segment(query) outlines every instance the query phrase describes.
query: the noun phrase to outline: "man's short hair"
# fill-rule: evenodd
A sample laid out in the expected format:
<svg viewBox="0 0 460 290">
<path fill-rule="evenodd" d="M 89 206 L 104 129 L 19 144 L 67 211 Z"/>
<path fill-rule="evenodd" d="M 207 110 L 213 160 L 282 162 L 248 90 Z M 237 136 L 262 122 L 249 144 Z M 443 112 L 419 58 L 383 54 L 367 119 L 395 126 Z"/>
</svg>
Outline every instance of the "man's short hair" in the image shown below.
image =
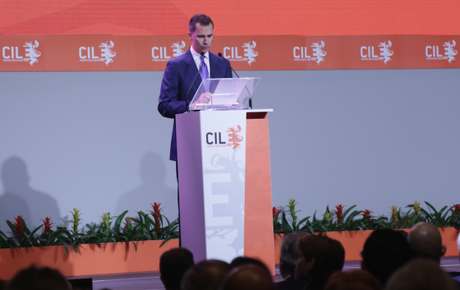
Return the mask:
<svg viewBox="0 0 460 290">
<path fill-rule="evenodd" d="M 309 271 L 309 275 L 315 280 L 326 281 L 330 275 L 336 271 L 341 271 L 343 267 L 345 259 L 345 251 L 341 243 L 338 241 L 322 235 L 311 235 L 300 239 L 298 245 L 300 256 L 301 254 L 306 261 L 311 261 L 314 257 L 314 263 L 312 267 Z"/>
<path fill-rule="evenodd" d="M 406 238 L 400 232 L 387 229 L 377 229 L 367 239 L 361 254 L 362 256 L 364 267 L 379 280 L 382 285 L 384 285 L 392 273 L 411 259 L 411 252 L 409 244 Z"/>
<path fill-rule="evenodd" d="M 181 290 L 218 290 L 225 277 L 231 269 L 229 264 L 223 261 L 217 260 L 206 260 L 197 264 L 188 270 L 185 274 L 182 281 L 181 286 Z"/>
<path fill-rule="evenodd" d="M 160 258 L 160 263 L 159 265 L 161 278 L 167 289 L 180 289 L 180 285 L 183 277 L 186 271 L 192 267 L 195 263 L 194 262 L 193 254 L 189 250 L 185 248 L 173 248 L 163 253 Z"/>
<path fill-rule="evenodd" d="M 309 236 L 310 234 L 304 231 L 298 231 L 286 234 L 285 234 L 281 242 L 280 257 L 280 261 L 282 260 L 284 263 L 286 268 L 291 275 L 293 275 L 295 271 L 295 263 L 299 257 L 298 242 L 302 237 Z"/>
<path fill-rule="evenodd" d="M 199 23 L 203 26 L 207 26 L 211 24 L 214 29 L 214 24 L 211 18 L 208 16 L 204 14 L 197 14 L 191 17 L 189 24 L 189 32 L 192 33 L 196 30 L 196 24 Z"/>
<path fill-rule="evenodd" d="M 71 290 L 71 285 L 58 270 L 56 270 L 46 267 L 38 268 L 34 266 L 29 267 L 29 268 L 22 270 L 16 274 L 7 287 L 7 289 L 12 290 L 22 290 L 37 289 L 60 290 Z"/>
<path fill-rule="evenodd" d="M 419 289 L 434 290 L 440 289 L 447 290 L 452 290 L 457 289 L 454 281 L 449 274 L 443 271 L 437 263 L 433 261 L 424 259 L 416 259 L 409 262 L 401 268 L 396 271 L 395 272 L 388 281 L 385 289 L 390 290 L 421 290 Z"/>
</svg>

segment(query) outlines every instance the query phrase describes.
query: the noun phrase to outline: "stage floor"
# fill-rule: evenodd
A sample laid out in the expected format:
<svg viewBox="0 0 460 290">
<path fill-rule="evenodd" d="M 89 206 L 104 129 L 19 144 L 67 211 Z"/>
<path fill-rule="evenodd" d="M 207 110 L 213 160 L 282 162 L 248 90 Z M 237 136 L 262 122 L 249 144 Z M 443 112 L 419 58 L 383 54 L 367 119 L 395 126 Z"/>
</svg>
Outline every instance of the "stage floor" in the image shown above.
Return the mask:
<svg viewBox="0 0 460 290">
<path fill-rule="evenodd" d="M 95 277 L 92 277 L 92 285 L 94 290 L 110 289 L 111 290 L 143 290 L 164 289 L 163 285 L 159 277 L 159 272 L 148 272 L 146 273 L 140 273 L 117 275 L 111 275 Z M 459 258 L 455 257 L 442 258 L 441 265 L 444 270 L 448 272 L 459 273 L 460 276 L 460 265 Z M 360 261 L 351 261 L 345 263 L 344 270 L 345 271 L 360 269 Z M 279 274 L 279 270 L 276 268 L 276 274 L 273 278 L 274 282 L 279 281 L 283 278 Z M 83 278 L 90 278 L 88 277 L 80 277 Z"/>
</svg>

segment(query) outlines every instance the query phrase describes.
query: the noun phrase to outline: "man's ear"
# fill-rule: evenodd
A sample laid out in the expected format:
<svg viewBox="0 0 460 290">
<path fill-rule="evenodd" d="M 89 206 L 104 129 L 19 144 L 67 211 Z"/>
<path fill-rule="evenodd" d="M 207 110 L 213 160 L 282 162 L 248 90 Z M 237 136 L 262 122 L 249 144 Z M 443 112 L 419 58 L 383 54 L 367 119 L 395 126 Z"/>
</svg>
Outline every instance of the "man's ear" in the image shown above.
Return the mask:
<svg viewBox="0 0 460 290">
<path fill-rule="evenodd" d="M 314 266 L 315 262 L 315 259 L 313 258 L 311 258 L 310 261 L 307 262 L 308 268 L 309 269 L 310 269 Z"/>
<path fill-rule="evenodd" d="M 192 33 L 189 31 L 187 34 L 190 40 L 192 40 Z"/>
<path fill-rule="evenodd" d="M 441 257 L 444 256 L 447 250 L 447 249 L 446 245 L 442 244 L 441 251 Z"/>
</svg>

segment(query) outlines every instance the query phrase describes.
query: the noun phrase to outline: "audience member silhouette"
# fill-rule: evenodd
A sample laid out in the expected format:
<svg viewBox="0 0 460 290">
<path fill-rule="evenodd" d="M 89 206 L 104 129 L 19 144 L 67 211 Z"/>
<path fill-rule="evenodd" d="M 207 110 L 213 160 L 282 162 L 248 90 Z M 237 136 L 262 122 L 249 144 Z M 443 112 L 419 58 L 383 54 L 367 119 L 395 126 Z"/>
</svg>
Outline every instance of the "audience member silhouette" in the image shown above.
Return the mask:
<svg viewBox="0 0 460 290">
<path fill-rule="evenodd" d="M 274 285 L 272 281 L 271 275 L 262 267 L 258 265 L 253 263 L 249 263 L 238 266 L 232 269 L 225 279 L 220 289 L 221 290 L 275 290 Z"/>
<path fill-rule="evenodd" d="M 298 244 L 299 252 L 299 258 L 296 263 L 295 274 L 295 279 L 300 282 L 307 284 L 305 290 L 312 290 L 323 289 L 330 275 L 337 271 L 341 271 L 344 264 L 345 252 L 342 244 L 338 241 L 325 236 L 318 236 L 312 235 L 300 239 Z"/>
<path fill-rule="evenodd" d="M 296 231 L 296 232 L 285 234 L 281 242 L 279 269 L 280 273 L 284 280 L 279 282 L 275 283 L 275 288 L 278 290 L 301 290 L 305 288 L 305 284 L 295 280 L 295 263 L 299 257 L 298 242 L 302 237 L 309 236 L 310 234 L 306 232 L 302 231 Z"/>
<path fill-rule="evenodd" d="M 460 233 L 457 238 L 457 246 L 459 253 L 459 261 L 460 259 Z M 460 283 L 460 276 L 456 276 L 455 278 L 454 276 L 454 280 L 458 283 Z"/>
<path fill-rule="evenodd" d="M 267 273 L 271 275 L 269 268 L 261 261 L 259 259 L 248 257 L 241 257 L 241 256 L 233 259 L 230 264 L 231 269 L 233 269 L 239 266 L 247 265 L 249 264 L 253 264 L 258 266 L 264 269 Z"/>
<path fill-rule="evenodd" d="M 406 238 L 402 234 L 397 231 L 386 229 L 377 229 L 368 238 L 365 243 L 362 253 L 361 252 L 362 260 L 361 265 L 363 269 L 368 271 L 378 279 L 384 287 L 386 282 L 392 273 L 411 259 L 411 252 L 409 244 Z"/>
<path fill-rule="evenodd" d="M 424 258 L 433 260 L 440 264 L 441 257 L 445 254 L 446 250 L 446 246 L 442 244 L 442 238 L 440 233 L 437 227 L 431 224 L 424 222 L 420 222 L 413 226 L 410 232 L 408 237 L 408 241 L 410 245 L 413 257 L 418 258 Z"/>
<path fill-rule="evenodd" d="M 362 270 L 354 270 L 346 272 L 336 272 L 331 275 L 326 284 L 324 290 L 340 290 L 344 288 L 349 287 L 349 289 L 361 289 L 382 290 L 383 288 L 379 281 L 371 274 L 369 272 Z"/>
<path fill-rule="evenodd" d="M 437 263 L 431 260 L 423 259 L 416 259 L 409 262 L 401 268 L 396 271 L 395 272 L 388 281 L 385 287 L 386 290 L 436 290 L 440 289 L 447 290 L 455 290 L 456 288 L 455 284 L 451 277 L 441 269 Z"/>
<path fill-rule="evenodd" d="M 184 248 L 174 248 L 163 253 L 160 258 L 160 262 L 159 266 L 160 270 L 160 278 L 166 290 L 176 290 L 180 289 L 181 282 L 185 272 L 195 265 L 192 253 L 188 249 Z"/>
<path fill-rule="evenodd" d="M 19 271 L 13 278 L 7 286 L 6 290 L 71 290 L 71 286 L 69 282 L 65 279 L 59 271 L 45 267 L 42 268 L 38 268 L 34 266 L 29 267 L 29 268 Z"/>
<path fill-rule="evenodd" d="M 194 266 L 187 271 L 184 276 L 181 285 L 181 290 L 218 290 L 224 279 L 227 274 L 231 269 L 229 264 L 225 262 L 218 260 L 207 260 L 199 263 Z"/>
</svg>

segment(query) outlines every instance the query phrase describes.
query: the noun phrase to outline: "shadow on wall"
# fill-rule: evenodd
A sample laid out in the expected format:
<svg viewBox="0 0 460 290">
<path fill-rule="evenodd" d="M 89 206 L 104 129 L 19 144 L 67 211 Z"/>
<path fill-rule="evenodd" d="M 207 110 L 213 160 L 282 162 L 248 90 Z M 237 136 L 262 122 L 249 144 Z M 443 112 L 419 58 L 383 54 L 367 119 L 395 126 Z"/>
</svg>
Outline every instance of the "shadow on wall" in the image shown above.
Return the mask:
<svg viewBox="0 0 460 290">
<path fill-rule="evenodd" d="M 59 208 L 55 199 L 48 194 L 38 191 L 30 187 L 29 183 L 30 179 L 25 161 L 21 157 L 13 156 L 4 161 L 1 168 L 1 176 L 4 188 L 4 192 L 0 197 L 0 230 L 4 232 L 10 232 L 6 219 L 11 221 L 18 216 L 22 216 L 30 230 L 32 230 L 42 224 L 41 220 L 49 217 L 56 225 L 60 218 Z"/>
<path fill-rule="evenodd" d="M 163 210 L 163 213 L 171 222 L 177 218 L 177 193 L 175 189 L 165 187 L 166 167 L 163 160 L 159 155 L 152 152 L 148 152 L 141 158 L 139 175 L 142 183 L 137 187 L 121 195 L 116 208 L 115 215 L 119 215 L 126 210 L 130 210 L 124 217 L 137 217 L 137 211 L 143 211 L 148 214 L 152 208 L 151 204 L 155 202 L 160 203 Z"/>
</svg>

